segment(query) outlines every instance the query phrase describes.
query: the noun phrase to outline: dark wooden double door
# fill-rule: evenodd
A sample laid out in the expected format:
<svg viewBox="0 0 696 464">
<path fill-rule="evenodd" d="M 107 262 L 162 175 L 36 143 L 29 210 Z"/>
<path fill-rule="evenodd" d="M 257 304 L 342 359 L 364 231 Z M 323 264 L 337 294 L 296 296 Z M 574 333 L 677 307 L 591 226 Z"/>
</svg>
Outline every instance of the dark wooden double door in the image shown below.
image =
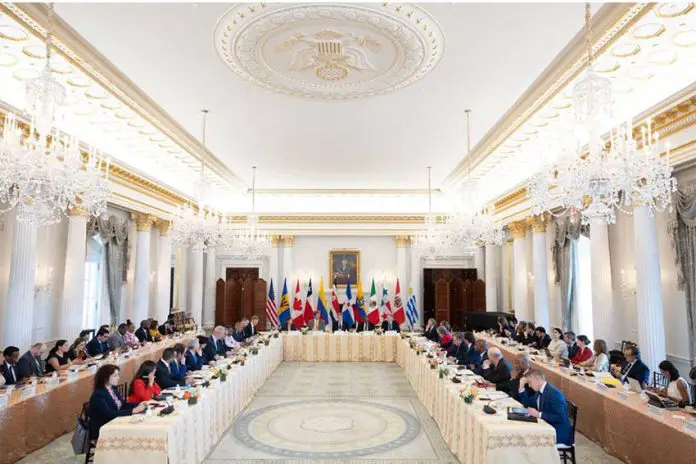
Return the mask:
<svg viewBox="0 0 696 464">
<path fill-rule="evenodd" d="M 443 269 L 429 268 L 423 270 L 424 276 L 424 312 L 425 322 L 429 318 L 434 318 L 439 322 L 443 320 L 449 321 L 452 327 L 462 329 L 466 328 L 466 317 L 468 313 L 486 311 L 485 283 L 477 277 L 476 269 Z"/>
<path fill-rule="evenodd" d="M 215 315 L 216 325 L 233 325 L 244 317 L 250 318 L 254 315 L 259 316 L 259 328 L 266 328 L 265 306 L 266 302 L 266 280 L 259 278 L 259 268 L 226 268 L 226 279 L 218 279 L 216 286 L 216 311 Z"/>
</svg>

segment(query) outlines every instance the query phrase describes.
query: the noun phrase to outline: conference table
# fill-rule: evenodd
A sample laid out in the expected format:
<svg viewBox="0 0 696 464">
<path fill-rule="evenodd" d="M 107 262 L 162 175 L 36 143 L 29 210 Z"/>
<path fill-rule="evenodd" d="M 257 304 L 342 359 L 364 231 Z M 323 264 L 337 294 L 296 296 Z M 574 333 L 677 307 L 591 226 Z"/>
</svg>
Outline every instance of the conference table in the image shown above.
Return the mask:
<svg viewBox="0 0 696 464">
<path fill-rule="evenodd" d="M 11 393 L 2 395 L 0 410 L 0 464 L 12 463 L 32 452 L 41 448 L 75 428 L 77 418 L 93 390 L 93 379 L 96 368 L 84 369 L 69 378 L 67 372 L 61 373 L 57 384 L 48 384 L 49 378 L 44 378 L 33 387 L 14 388 Z M 191 333 L 175 338 L 168 338 L 163 341 L 144 346 L 118 358 L 107 360 L 119 365 L 121 378 L 125 381 L 132 379 L 138 367 L 144 360 L 159 360 L 164 349 L 178 343 L 184 343 L 196 334 Z"/>
<path fill-rule="evenodd" d="M 573 375 L 567 370 L 546 361 L 545 357 L 530 356 L 531 364 L 545 373 L 548 382 L 560 389 L 567 399 L 578 406 L 578 413 L 576 430 L 602 446 L 609 453 L 628 463 L 635 464 L 662 462 L 681 463 L 696 462 L 696 430 L 694 422 L 686 423 L 696 418 L 685 411 L 669 411 L 648 406 L 640 394 L 631 392 L 626 394 L 622 388 L 606 389 L 596 384 L 592 378 L 579 375 Z M 497 346 L 508 360 L 521 355 L 525 349 L 502 344 L 501 339 L 493 338 L 484 333 L 476 336 L 487 339 L 489 346 Z"/>
<path fill-rule="evenodd" d="M 316 331 L 310 331 L 303 334 L 300 330 L 283 333 L 284 344 L 283 355 L 284 361 L 323 362 L 394 362 L 396 358 L 397 341 L 401 339 L 399 333 L 393 332 L 386 332 L 380 335 L 373 332 L 347 332 L 339 331 L 331 333 Z"/>
</svg>

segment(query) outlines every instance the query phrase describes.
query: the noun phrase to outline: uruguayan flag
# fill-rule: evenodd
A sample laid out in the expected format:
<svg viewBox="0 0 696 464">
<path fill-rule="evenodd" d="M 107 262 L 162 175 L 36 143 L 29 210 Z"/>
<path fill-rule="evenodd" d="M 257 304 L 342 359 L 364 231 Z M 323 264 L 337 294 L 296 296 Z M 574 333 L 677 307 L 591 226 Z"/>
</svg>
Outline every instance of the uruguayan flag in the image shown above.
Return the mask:
<svg viewBox="0 0 696 464">
<path fill-rule="evenodd" d="M 409 324 L 413 328 L 417 324 L 419 320 L 418 311 L 416 307 L 416 298 L 415 294 L 412 294 L 409 299 L 406 306 L 406 314 Z"/>
</svg>

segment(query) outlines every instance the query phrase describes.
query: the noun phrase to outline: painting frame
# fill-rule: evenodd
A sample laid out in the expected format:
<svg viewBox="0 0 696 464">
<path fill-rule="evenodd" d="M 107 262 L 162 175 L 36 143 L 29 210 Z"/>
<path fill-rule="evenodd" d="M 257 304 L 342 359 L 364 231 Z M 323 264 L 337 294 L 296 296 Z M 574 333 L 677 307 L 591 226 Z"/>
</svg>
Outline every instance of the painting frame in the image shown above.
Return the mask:
<svg viewBox="0 0 696 464">
<path fill-rule="evenodd" d="M 352 268 L 349 274 L 351 278 L 351 284 L 356 287 L 361 278 L 360 269 L 360 249 L 330 249 L 328 257 L 328 266 L 330 283 L 333 285 L 334 281 L 336 281 L 336 288 L 345 288 L 346 286 L 347 278 L 342 278 L 339 276 L 335 276 L 339 271 L 338 267 L 344 258 Z"/>
</svg>

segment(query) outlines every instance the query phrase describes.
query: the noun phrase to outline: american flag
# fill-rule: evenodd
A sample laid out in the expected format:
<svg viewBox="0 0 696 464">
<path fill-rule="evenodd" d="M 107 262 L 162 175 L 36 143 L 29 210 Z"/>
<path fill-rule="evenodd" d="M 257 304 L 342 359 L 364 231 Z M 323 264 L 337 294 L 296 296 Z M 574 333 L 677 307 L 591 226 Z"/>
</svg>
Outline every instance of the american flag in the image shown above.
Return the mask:
<svg viewBox="0 0 696 464">
<path fill-rule="evenodd" d="M 273 285 L 273 281 L 271 278 L 269 292 L 266 305 L 266 314 L 270 323 L 274 327 L 278 327 L 280 324 L 276 310 L 275 295 Z"/>
</svg>

